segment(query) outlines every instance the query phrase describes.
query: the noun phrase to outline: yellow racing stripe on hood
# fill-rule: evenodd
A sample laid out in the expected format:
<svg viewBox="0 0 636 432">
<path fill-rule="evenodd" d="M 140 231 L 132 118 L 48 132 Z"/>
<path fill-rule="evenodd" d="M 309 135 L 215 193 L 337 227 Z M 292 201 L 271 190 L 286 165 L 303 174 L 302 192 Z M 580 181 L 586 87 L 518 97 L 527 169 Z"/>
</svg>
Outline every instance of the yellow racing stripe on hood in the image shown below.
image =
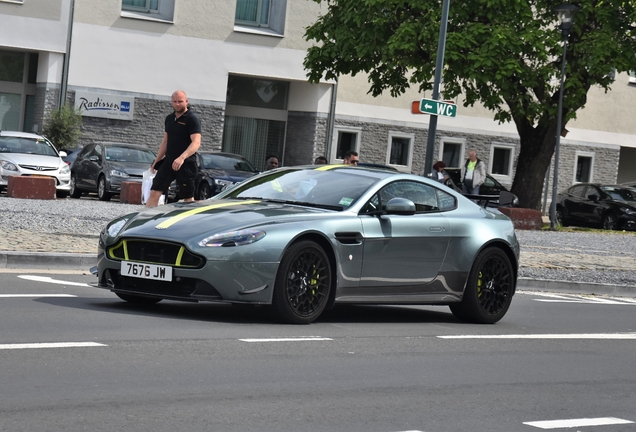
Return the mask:
<svg viewBox="0 0 636 432">
<path fill-rule="evenodd" d="M 315 170 L 323 171 L 330 170 L 343 167 L 343 165 L 323 165 L 319 167 L 314 169 Z"/>
<path fill-rule="evenodd" d="M 248 201 L 236 202 L 224 202 L 210 205 L 190 210 L 168 219 L 156 226 L 156 229 L 166 229 L 176 223 L 182 220 L 199 213 L 214 209 L 233 206 L 237 206 L 256 203 L 261 202 L 258 200 L 246 200 Z"/>
</svg>

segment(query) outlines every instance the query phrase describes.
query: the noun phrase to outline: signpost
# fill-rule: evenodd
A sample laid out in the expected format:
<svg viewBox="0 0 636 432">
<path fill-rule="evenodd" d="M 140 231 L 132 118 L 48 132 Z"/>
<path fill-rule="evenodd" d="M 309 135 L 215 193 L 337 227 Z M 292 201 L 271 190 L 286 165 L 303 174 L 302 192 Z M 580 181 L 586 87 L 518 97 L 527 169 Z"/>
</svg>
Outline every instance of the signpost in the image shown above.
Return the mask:
<svg viewBox="0 0 636 432">
<path fill-rule="evenodd" d="M 420 101 L 413 101 L 411 110 L 413 114 L 426 114 L 449 117 L 455 117 L 457 112 L 457 107 L 454 102 L 440 101 L 432 99 L 423 99 Z"/>
</svg>

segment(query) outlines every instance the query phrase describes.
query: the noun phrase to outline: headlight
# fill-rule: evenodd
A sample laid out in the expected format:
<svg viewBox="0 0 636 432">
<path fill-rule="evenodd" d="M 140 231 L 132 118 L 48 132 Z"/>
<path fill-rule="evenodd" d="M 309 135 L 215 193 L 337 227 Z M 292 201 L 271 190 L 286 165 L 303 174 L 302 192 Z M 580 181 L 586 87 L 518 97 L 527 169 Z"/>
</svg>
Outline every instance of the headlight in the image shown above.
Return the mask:
<svg viewBox="0 0 636 432">
<path fill-rule="evenodd" d="M 111 225 L 107 228 L 108 235 L 112 237 L 116 237 L 123 228 L 128 220 L 124 219 L 118 221 Z"/>
<path fill-rule="evenodd" d="M 69 164 L 68 166 L 65 162 L 63 166 L 60 170 L 60 174 L 65 175 L 70 173 L 70 171 Z"/>
<path fill-rule="evenodd" d="M 234 183 L 231 181 L 215 179 L 214 181 L 216 185 L 220 187 L 221 188 L 232 185 Z"/>
<path fill-rule="evenodd" d="M 625 207 L 622 207 L 621 210 L 625 213 L 629 215 L 635 215 L 636 213 L 636 209 L 629 208 Z"/>
<path fill-rule="evenodd" d="M 110 171 L 111 176 L 118 177 L 128 178 L 130 174 L 114 169 Z"/>
<path fill-rule="evenodd" d="M 199 242 L 199 246 L 210 247 L 235 246 L 250 244 L 260 240 L 266 235 L 265 231 L 253 229 L 247 229 L 243 230 L 239 230 L 216 234 L 210 237 L 204 239 Z"/>
<path fill-rule="evenodd" d="M 14 163 L 7 161 L 3 160 L 1 161 L 0 162 L 0 166 L 4 169 L 8 171 L 18 171 L 17 167 Z"/>
</svg>

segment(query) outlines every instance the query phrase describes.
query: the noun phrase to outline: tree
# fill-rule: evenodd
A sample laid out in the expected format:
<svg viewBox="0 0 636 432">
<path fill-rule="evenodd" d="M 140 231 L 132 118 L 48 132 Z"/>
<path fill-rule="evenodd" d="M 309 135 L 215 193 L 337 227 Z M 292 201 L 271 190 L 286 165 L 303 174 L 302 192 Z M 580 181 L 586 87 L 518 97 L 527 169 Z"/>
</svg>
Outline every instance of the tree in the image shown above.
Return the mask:
<svg viewBox="0 0 636 432">
<path fill-rule="evenodd" d="M 446 98 L 464 97 L 466 107 L 479 102 L 494 113 L 494 119 L 501 123 L 513 121 L 520 137 L 520 149 L 512 191 L 518 196 L 522 207 L 539 209 L 543 181 L 555 148 L 562 51 L 562 37 L 554 9 L 558 2 L 543 0 L 450 0 L 442 95 Z M 377 96 L 388 90 L 392 96 L 402 95 L 409 86 L 417 84 L 422 92 L 432 89 L 441 15 L 441 2 L 436 0 L 313 0 L 327 5 L 325 13 L 306 29 L 305 39 L 317 43 L 308 50 L 304 63 L 310 83 L 363 72 L 369 74 L 370 94 Z M 598 86 L 608 91 L 615 73 L 636 70 L 636 2 L 632 0 L 580 0 L 577 4 L 580 8 L 568 40 L 566 77 L 562 112 L 563 128 L 585 104 L 589 87 Z"/>
<path fill-rule="evenodd" d="M 47 115 L 43 129 L 43 134 L 55 145 L 58 150 L 74 148 L 77 146 L 81 132 L 82 117 L 81 112 L 67 105 L 63 105 L 62 107 L 54 109 Z"/>
</svg>

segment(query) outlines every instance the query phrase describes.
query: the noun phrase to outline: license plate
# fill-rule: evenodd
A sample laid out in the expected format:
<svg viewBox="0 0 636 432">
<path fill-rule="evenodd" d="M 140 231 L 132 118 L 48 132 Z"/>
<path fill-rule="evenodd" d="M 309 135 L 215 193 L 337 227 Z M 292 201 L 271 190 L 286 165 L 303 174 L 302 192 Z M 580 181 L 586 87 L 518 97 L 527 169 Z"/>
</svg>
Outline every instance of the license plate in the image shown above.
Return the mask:
<svg viewBox="0 0 636 432">
<path fill-rule="evenodd" d="M 165 281 L 172 281 L 172 267 L 159 265 L 121 261 L 121 274 L 124 276 Z"/>
</svg>

